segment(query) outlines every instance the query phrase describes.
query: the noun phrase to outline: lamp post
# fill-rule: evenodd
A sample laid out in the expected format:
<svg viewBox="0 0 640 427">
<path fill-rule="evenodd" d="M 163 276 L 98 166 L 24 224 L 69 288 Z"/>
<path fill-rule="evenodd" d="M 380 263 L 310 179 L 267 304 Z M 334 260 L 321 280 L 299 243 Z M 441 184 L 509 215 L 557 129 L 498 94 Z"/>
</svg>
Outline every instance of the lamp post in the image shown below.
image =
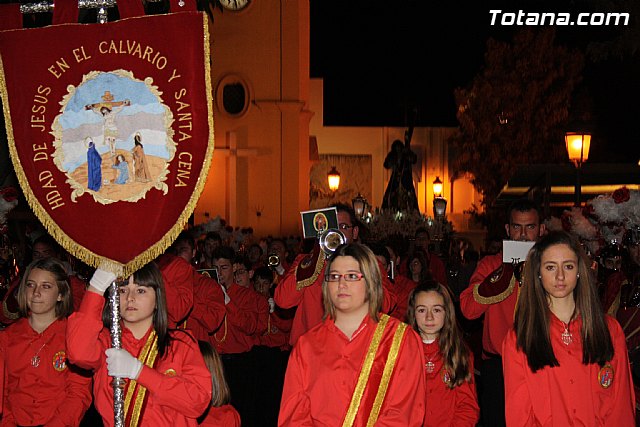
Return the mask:
<svg viewBox="0 0 640 427">
<path fill-rule="evenodd" d="M 336 192 L 338 190 L 340 183 L 340 174 L 337 170 L 335 166 L 333 166 L 331 170 L 327 173 L 329 187 L 332 192 Z"/>
<path fill-rule="evenodd" d="M 434 193 L 433 205 L 434 217 L 438 219 L 444 217 L 446 210 L 447 200 L 442 196 L 443 190 L 443 183 L 437 175 L 436 178 L 433 182 L 433 195 Z"/>
<path fill-rule="evenodd" d="M 565 137 L 566 147 L 569 159 L 573 162 L 576 169 L 575 192 L 575 206 L 581 206 L 581 170 L 582 164 L 588 160 L 591 138 L 591 134 L 587 132 L 566 132 Z"/>
<path fill-rule="evenodd" d="M 434 217 L 439 220 L 444 218 L 446 213 L 447 200 L 443 197 L 434 197 L 433 204 Z"/>
<path fill-rule="evenodd" d="M 434 223 L 434 228 L 433 239 L 436 244 L 436 252 L 440 252 L 440 243 L 443 239 L 443 235 L 442 231 L 444 219 L 446 212 L 447 200 L 442 196 L 443 190 L 443 184 L 438 175 L 433 182 L 433 189 L 434 197 L 433 201 Z"/>
<path fill-rule="evenodd" d="M 357 196 L 352 199 L 352 206 L 356 215 L 358 219 L 363 220 L 367 217 L 370 207 L 366 199 L 358 192 Z"/>
</svg>

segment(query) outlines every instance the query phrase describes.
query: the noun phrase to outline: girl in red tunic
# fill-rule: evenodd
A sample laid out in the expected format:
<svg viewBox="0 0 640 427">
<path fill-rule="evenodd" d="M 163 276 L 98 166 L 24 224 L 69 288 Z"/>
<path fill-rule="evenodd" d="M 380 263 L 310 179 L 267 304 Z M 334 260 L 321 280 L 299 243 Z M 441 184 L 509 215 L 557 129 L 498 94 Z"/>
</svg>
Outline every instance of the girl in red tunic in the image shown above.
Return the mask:
<svg viewBox="0 0 640 427">
<path fill-rule="evenodd" d="M 624 334 L 617 320 L 604 314 L 596 292 L 595 282 L 589 267 L 591 263 L 575 238 L 563 231 L 554 231 L 543 237 L 530 251 L 525 264 L 523 286 L 517 305 L 513 327 L 503 342 L 503 364 L 505 384 L 507 426 L 564 426 L 573 425 L 596 426 L 634 426 L 634 394 Z"/>
<path fill-rule="evenodd" d="M 407 313 L 407 321 L 422 338 L 425 358 L 426 396 L 426 409 L 424 427 L 439 426 L 474 427 L 479 419 L 479 409 L 474 379 L 473 356 L 464 341 L 456 320 L 452 298 L 445 286 L 434 281 L 426 281 L 417 286 L 410 294 Z"/>
<path fill-rule="evenodd" d="M 90 376 L 67 364 L 67 358 L 65 340 L 67 317 L 73 310 L 73 302 L 69 280 L 63 264 L 55 258 L 49 257 L 35 260 L 27 268 L 18 289 L 17 299 L 21 318 L 0 333 L 0 368 L 4 373 L 3 380 L 2 426 L 19 425 L 79 426 L 85 412 L 91 403 Z"/>
<path fill-rule="evenodd" d="M 380 312 L 383 299 L 382 277 L 378 261 L 368 247 L 357 243 L 340 245 L 327 262 L 322 290 L 325 319 L 301 336 L 290 355 L 286 372 L 278 421 L 278 426 L 361 426 L 365 425 L 419 427 L 423 425 L 425 405 L 425 381 L 420 372 L 424 364 L 420 338 L 409 326 Z"/>
<path fill-rule="evenodd" d="M 68 320 L 67 343 L 70 360 L 82 367 L 94 370 L 94 392 L 95 406 L 107 427 L 114 425 L 112 376 L 125 379 L 124 398 L 124 420 L 127 427 L 144 426 L 167 426 L 178 427 L 197 426 L 197 419 L 206 409 L 211 399 L 211 377 L 199 349 L 197 342 L 189 332 L 182 330 L 169 330 L 165 291 L 161 273 L 155 263 L 151 262 L 137 271 L 130 277 L 118 283 L 122 332 L 120 349 L 112 348 L 109 328 L 103 326 L 104 292 L 115 279 L 115 275 L 99 268 L 95 272 L 79 311 L 73 314 Z M 107 306 L 104 318 L 109 327 L 111 307 Z"/>
<path fill-rule="evenodd" d="M 206 365 L 211 374 L 213 390 L 212 397 L 209 408 L 198 420 L 200 426 L 208 426 L 213 427 L 217 426 L 234 427 L 241 427 L 240 416 L 236 409 L 230 403 L 230 391 L 225 378 L 223 365 L 218 353 L 209 342 L 200 340 L 198 343 Z"/>
</svg>

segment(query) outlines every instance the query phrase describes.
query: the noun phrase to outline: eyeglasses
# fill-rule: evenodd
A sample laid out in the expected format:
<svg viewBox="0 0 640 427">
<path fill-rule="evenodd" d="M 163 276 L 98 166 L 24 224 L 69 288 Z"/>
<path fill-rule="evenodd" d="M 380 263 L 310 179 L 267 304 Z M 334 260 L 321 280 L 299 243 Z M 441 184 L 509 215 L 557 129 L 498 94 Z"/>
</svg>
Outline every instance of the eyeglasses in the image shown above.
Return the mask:
<svg viewBox="0 0 640 427">
<path fill-rule="evenodd" d="M 346 224 L 342 223 L 344 224 L 339 224 L 339 229 L 344 230 L 350 229 L 355 227 L 352 225 Z"/>
<path fill-rule="evenodd" d="M 328 282 L 339 282 L 340 278 L 344 278 L 345 281 L 350 282 L 355 282 L 360 280 L 364 277 L 362 273 L 346 273 L 342 274 L 336 273 L 330 273 L 325 276 L 325 280 Z"/>
</svg>

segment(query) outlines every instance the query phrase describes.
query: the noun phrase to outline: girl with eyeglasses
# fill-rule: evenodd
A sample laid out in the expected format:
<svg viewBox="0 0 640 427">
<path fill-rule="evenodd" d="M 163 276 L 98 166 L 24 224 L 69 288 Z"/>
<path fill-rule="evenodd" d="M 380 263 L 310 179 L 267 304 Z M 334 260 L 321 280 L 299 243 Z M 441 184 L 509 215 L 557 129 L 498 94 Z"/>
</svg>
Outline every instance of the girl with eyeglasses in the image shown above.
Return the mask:
<svg viewBox="0 0 640 427">
<path fill-rule="evenodd" d="M 425 363 L 420 336 L 407 325 L 382 313 L 382 277 L 377 259 L 368 247 L 357 243 L 348 243 L 337 248 L 328 261 L 322 289 L 323 302 L 325 313 L 322 322 L 301 336 L 291 354 L 286 372 L 278 425 L 387 425 L 422 426 L 425 409 L 425 377 L 415 373 L 422 372 Z"/>
<path fill-rule="evenodd" d="M 624 333 L 619 323 L 604 313 L 598 298 L 589 260 L 576 239 L 564 231 L 554 231 L 541 238 L 530 251 L 525 264 L 522 290 L 517 303 L 513 329 L 507 335 L 503 343 L 503 365 L 504 369 L 507 425 L 516 426 L 554 425 L 559 426 L 579 425 L 590 426 L 634 426 L 634 395 Z"/>
</svg>

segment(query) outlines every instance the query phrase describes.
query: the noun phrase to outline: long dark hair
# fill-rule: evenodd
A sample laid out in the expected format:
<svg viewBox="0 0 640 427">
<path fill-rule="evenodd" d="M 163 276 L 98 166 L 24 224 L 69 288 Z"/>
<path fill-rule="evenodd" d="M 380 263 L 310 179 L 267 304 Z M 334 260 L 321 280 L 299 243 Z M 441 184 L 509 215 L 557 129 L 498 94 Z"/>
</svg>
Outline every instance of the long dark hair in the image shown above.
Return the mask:
<svg viewBox="0 0 640 427">
<path fill-rule="evenodd" d="M 582 327 L 580 332 L 583 344 L 582 364 L 597 363 L 601 366 L 612 359 L 614 352 L 613 344 L 607 325 L 604 312 L 597 295 L 595 280 L 589 267 L 590 263 L 583 249 L 574 237 L 563 231 L 554 231 L 549 233 L 536 243 L 530 252 L 525 263 L 522 293 L 517 304 L 514 323 L 517 347 L 526 354 L 532 373 L 547 366 L 560 366 L 554 353 L 550 338 L 550 315 L 549 300 L 540 277 L 542 254 L 551 247 L 558 245 L 566 245 L 577 255 L 579 279 L 573 292 L 576 306 L 576 314 L 582 317 Z"/>
<path fill-rule="evenodd" d="M 143 145 L 141 141 L 141 136 L 139 134 L 135 134 L 137 135 L 134 135 L 134 145 L 138 145 L 142 147 L 143 147 Z"/>
<path fill-rule="evenodd" d="M 162 275 L 156 264 L 153 261 L 136 271 L 133 275 L 133 282 L 140 286 L 145 286 L 154 289 L 156 297 L 156 308 L 153 314 L 152 324 L 157 336 L 158 353 L 159 357 L 163 357 L 169 345 L 171 338 L 168 327 L 168 319 L 165 288 Z M 111 305 L 108 298 L 105 305 L 102 316 L 105 327 L 110 328 L 111 324 Z M 129 282 L 129 277 L 127 279 L 118 283 L 119 286 L 126 286 Z"/>
<path fill-rule="evenodd" d="M 226 378 L 222 361 L 217 351 L 209 342 L 200 340 L 197 342 L 205 363 L 211 374 L 212 382 L 212 393 L 211 406 L 215 407 L 219 407 L 230 403 L 230 390 Z"/>
<path fill-rule="evenodd" d="M 464 341 L 463 336 L 457 322 L 455 309 L 451 295 L 447 288 L 441 284 L 433 280 L 429 280 L 419 284 L 410 294 L 406 318 L 407 323 L 420 335 L 420 331 L 415 318 L 416 306 L 416 299 L 418 294 L 432 291 L 442 296 L 444 302 L 445 316 L 443 327 L 438 335 L 438 342 L 445 369 L 449 372 L 451 379 L 448 385 L 451 389 L 466 382 L 472 382 L 473 378 L 473 373 L 471 369 L 470 352 Z"/>
</svg>

